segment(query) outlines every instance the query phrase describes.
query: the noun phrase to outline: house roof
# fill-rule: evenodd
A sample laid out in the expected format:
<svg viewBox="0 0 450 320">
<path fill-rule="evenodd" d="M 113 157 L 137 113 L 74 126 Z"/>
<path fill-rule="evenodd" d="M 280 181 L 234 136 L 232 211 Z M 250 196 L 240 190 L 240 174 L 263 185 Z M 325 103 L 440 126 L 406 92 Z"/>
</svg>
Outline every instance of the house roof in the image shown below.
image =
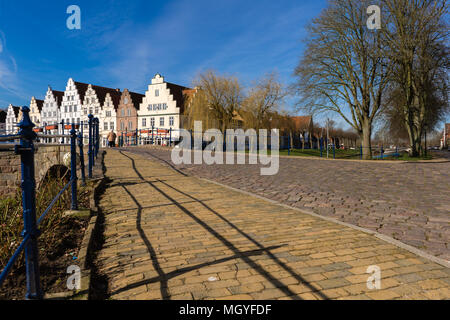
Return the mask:
<svg viewBox="0 0 450 320">
<path fill-rule="evenodd" d="M 58 107 L 60 107 L 64 96 L 64 92 L 55 90 L 52 90 L 53 95 L 57 103 Z"/>
<path fill-rule="evenodd" d="M 5 110 L 0 110 L 0 123 L 4 123 L 6 122 L 7 112 L 3 111 Z"/>
<path fill-rule="evenodd" d="M 12 106 L 16 119 L 18 117 L 21 110 L 21 107 L 17 106 Z"/>
<path fill-rule="evenodd" d="M 298 131 L 299 130 L 309 129 L 312 123 L 312 116 L 297 116 L 295 117 L 291 117 L 295 125 L 295 127 Z"/>
<path fill-rule="evenodd" d="M 116 109 L 118 105 L 122 94 L 123 93 L 119 90 L 121 89 L 116 89 L 105 87 L 95 85 L 91 85 L 92 89 L 95 91 L 101 105 L 103 105 L 105 101 L 107 93 L 109 93 Z M 89 84 L 79 82 L 75 82 L 75 85 L 77 89 L 80 96 L 81 101 L 84 101 L 84 99 L 87 89 L 88 91 Z"/>
<path fill-rule="evenodd" d="M 38 109 L 39 112 L 41 112 L 43 107 L 44 102 L 43 100 L 35 99 Z"/>
<path fill-rule="evenodd" d="M 180 108 L 180 113 L 184 112 L 185 93 L 189 93 L 190 89 L 190 88 L 171 83 L 167 82 L 166 82 L 171 94 L 172 94 L 177 104 L 177 108 Z"/>
<path fill-rule="evenodd" d="M 136 110 L 140 110 L 140 105 L 142 102 L 145 95 L 138 93 L 132 92 L 127 89 L 124 89 L 123 93 L 128 92 L 129 95 L 134 106 Z"/>
</svg>

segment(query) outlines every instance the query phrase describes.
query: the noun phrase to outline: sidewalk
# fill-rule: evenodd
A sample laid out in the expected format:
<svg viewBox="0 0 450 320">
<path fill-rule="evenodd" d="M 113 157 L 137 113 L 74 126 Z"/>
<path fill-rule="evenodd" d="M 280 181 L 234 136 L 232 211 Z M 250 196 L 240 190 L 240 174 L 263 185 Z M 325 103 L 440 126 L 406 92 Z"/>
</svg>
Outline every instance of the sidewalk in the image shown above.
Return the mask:
<svg viewBox="0 0 450 320">
<path fill-rule="evenodd" d="M 168 167 L 131 153 L 108 150 L 105 156 L 106 176 L 111 180 L 100 202 L 105 219 L 105 244 L 98 257 L 101 272 L 109 279 L 109 293 L 112 299 L 368 299 L 450 299 L 450 269 L 383 241 L 369 234 L 288 208 L 193 177 L 187 177 Z M 381 290 L 368 290 L 366 282 L 370 275 L 366 273 L 368 267 L 374 265 L 381 268 Z"/>
</svg>

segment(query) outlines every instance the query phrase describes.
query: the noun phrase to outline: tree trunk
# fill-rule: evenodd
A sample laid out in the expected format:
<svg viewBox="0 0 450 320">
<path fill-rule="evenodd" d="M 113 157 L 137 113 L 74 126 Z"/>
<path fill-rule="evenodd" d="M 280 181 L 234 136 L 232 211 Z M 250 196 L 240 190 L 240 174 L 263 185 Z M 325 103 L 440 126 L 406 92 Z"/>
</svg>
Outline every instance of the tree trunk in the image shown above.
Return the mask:
<svg viewBox="0 0 450 320">
<path fill-rule="evenodd" d="M 372 128 L 371 124 L 368 119 L 363 123 L 362 127 L 362 131 L 360 136 L 362 141 L 363 153 L 363 159 L 366 160 L 371 160 L 372 158 L 371 140 Z"/>
</svg>

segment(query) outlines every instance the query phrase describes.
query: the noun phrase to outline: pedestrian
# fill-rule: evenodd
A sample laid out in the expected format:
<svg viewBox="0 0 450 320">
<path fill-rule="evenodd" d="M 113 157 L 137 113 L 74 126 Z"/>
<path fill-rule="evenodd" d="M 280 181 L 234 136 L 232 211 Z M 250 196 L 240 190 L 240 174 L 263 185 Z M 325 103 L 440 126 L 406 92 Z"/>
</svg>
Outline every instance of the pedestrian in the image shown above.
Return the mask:
<svg viewBox="0 0 450 320">
<path fill-rule="evenodd" d="M 112 131 L 108 134 L 107 138 L 109 143 L 109 147 L 112 148 L 116 147 L 115 146 L 116 137 L 117 137 L 115 133 L 114 134 L 114 130 L 110 130 Z"/>
</svg>

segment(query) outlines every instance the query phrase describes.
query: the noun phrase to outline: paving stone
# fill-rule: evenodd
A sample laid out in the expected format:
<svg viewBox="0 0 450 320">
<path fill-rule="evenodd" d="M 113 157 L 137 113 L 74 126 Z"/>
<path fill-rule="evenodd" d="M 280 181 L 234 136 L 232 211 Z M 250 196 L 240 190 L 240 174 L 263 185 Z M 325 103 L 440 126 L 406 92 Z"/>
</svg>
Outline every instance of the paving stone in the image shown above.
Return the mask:
<svg viewBox="0 0 450 320">
<path fill-rule="evenodd" d="M 105 244 L 97 259 L 100 271 L 109 281 L 111 299 L 244 299 L 402 299 L 406 297 L 432 299 L 449 299 L 450 271 L 446 268 L 381 240 L 371 235 L 287 208 L 190 176 L 185 176 L 144 152 L 145 157 L 131 153 L 108 149 L 105 158 L 105 176 L 109 179 L 99 204 L 105 216 Z M 290 192 L 277 191 L 279 199 L 301 196 L 299 204 L 309 200 L 314 208 L 320 201 L 325 209 L 333 205 L 348 205 L 353 209 L 347 212 L 350 218 L 367 216 L 371 211 L 364 207 L 365 203 L 380 200 L 379 207 L 388 212 L 389 206 L 400 215 L 409 210 L 394 206 L 395 197 L 367 199 L 367 193 L 353 191 L 353 185 L 346 184 L 344 178 L 338 178 L 340 186 L 346 193 L 341 195 L 335 192 L 311 191 L 307 185 L 299 185 L 299 179 L 289 184 Z M 283 172 L 269 185 L 265 185 L 265 177 L 248 178 L 249 173 L 254 174 L 254 168 L 237 167 L 238 177 L 233 171 L 229 176 L 231 184 L 244 182 L 249 191 L 266 195 L 288 182 L 291 175 Z M 381 290 L 368 290 L 366 282 L 370 275 L 366 273 L 368 266 L 377 265 L 382 269 Z M 377 211 L 375 218 L 367 217 L 364 223 L 377 221 L 382 213 Z M 424 219 L 417 218 L 410 223 L 419 228 Z M 217 175 L 221 176 L 224 169 L 218 168 Z M 211 172 L 209 167 L 204 167 L 205 173 Z M 433 222 L 442 225 L 444 219 Z M 201 176 L 196 169 L 190 172 Z M 421 235 L 415 231 L 410 236 Z"/>
</svg>

